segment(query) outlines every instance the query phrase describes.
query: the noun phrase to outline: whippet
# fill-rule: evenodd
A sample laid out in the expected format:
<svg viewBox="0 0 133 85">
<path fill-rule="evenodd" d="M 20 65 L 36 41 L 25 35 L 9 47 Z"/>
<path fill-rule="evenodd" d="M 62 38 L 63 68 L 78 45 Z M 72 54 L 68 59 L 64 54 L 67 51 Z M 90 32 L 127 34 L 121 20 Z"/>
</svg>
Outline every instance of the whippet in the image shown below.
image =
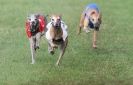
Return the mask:
<svg viewBox="0 0 133 85">
<path fill-rule="evenodd" d="M 46 19 L 46 17 L 42 15 L 38 14 L 32 14 L 27 17 L 26 26 L 26 32 L 30 42 L 30 46 L 32 59 L 32 63 L 30 64 L 34 64 L 35 62 L 35 52 L 38 48 L 39 50 L 39 44 L 41 36 L 44 35 L 45 30 L 47 22 Z"/>
<path fill-rule="evenodd" d="M 62 22 L 61 16 L 57 15 L 52 15 L 51 17 L 51 21 L 48 23 L 46 27 L 47 27 L 46 38 L 48 41 L 48 49 L 49 53 L 54 54 L 54 52 L 55 48 L 59 47 L 60 49 L 60 54 L 58 59 L 56 63 L 56 65 L 59 65 L 61 59 L 64 54 L 68 41 L 67 26 L 63 21 Z"/>
<path fill-rule="evenodd" d="M 80 34 L 81 30 L 82 27 L 83 29 L 86 33 L 90 32 L 90 29 L 94 29 L 93 36 L 93 48 L 97 48 L 96 42 L 97 40 L 97 31 L 99 31 L 100 25 L 102 21 L 101 13 L 98 6 L 96 5 L 98 4 L 93 3 L 88 5 L 87 5 L 85 9 L 81 15 L 80 22 L 78 30 L 78 34 Z"/>
</svg>

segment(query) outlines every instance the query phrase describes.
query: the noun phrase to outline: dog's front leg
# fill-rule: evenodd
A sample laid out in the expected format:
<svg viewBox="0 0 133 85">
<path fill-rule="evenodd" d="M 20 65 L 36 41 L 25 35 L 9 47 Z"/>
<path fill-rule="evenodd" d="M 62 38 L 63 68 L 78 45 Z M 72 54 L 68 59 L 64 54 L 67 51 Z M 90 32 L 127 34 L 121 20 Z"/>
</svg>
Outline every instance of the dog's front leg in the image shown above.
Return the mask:
<svg viewBox="0 0 133 85">
<path fill-rule="evenodd" d="M 35 44 L 33 37 L 32 37 L 28 40 L 30 40 L 30 46 L 32 59 L 31 65 L 32 64 L 36 63 L 35 62 L 35 46 L 34 48 Z"/>
<path fill-rule="evenodd" d="M 98 31 L 94 30 L 93 35 L 93 48 L 97 48 L 96 42 L 97 40 L 97 32 Z"/>
<path fill-rule="evenodd" d="M 65 42 L 61 44 L 60 47 L 60 54 L 58 59 L 56 63 L 56 66 L 58 66 L 62 57 L 63 56 L 68 43 L 68 38 L 65 39 L 67 40 L 63 41 Z"/>
<path fill-rule="evenodd" d="M 49 53 L 53 55 L 54 53 L 54 49 L 48 41 L 48 49 Z"/>
<path fill-rule="evenodd" d="M 84 25 L 83 29 L 86 33 L 90 32 L 89 28 L 88 27 L 89 21 L 86 17 L 84 20 Z"/>
</svg>

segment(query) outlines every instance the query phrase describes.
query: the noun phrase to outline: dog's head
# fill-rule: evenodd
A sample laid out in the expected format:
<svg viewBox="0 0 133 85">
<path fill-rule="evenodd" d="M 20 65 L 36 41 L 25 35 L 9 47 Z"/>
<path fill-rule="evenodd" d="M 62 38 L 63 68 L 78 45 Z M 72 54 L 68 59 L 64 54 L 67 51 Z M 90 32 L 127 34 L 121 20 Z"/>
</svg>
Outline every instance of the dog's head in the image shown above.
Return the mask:
<svg viewBox="0 0 133 85">
<path fill-rule="evenodd" d="M 100 26 L 101 22 L 101 17 L 100 13 L 96 12 L 97 11 L 92 11 L 90 14 L 89 19 L 90 23 L 92 23 L 96 29 L 97 28 Z"/>
<path fill-rule="evenodd" d="M 28 21 L 30 24 L 30 31 L 32 32 L 36 32 L 37 28 L 38 30 L 39 25 L 39 21 L 37 17 L 37 15 L 33 14 L 29 16 L 28 17 Z"/>
<path fill-rule="evenodd" d="M 51 18 L 52 25 L 56 28 L 60 28 L 61 26 L 61 16 L 59 15 L 53 15 L 49 18 Z"/>
</svg>

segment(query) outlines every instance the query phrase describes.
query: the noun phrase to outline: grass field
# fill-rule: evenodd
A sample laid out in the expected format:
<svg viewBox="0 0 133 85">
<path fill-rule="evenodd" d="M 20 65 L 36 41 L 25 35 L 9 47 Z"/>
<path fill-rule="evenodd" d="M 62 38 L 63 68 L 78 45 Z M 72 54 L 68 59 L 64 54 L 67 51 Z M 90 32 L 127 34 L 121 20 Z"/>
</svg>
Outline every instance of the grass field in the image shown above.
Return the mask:
<svg viewBox="0 0 133 85">
<path fill-rule="evenodd" d="M 133 20 L 133 13 L 132 8 L 133 0 L 0 0 L 0 85 L 133 85 L 133 26 L 132 22 Z M 62 14 L 63 20 L 67 23 L 68 27 L 69 37 L 69 44 L 67 48 L 61 64 L 58 68 L 55 65 L 59 53 L 58 49 L 53 56 L 48 53 L 46 40 L 42 39 L 41 44 L 40 42 L 41 48 L 37 52 L 36 63 L 33 65 L 31 65 L 31 57 L 28 38 L 27 39 L 24 27 L 26 18 L 28 14 L 33 13 L 37 12 L 47 14 L 51 14 L 55 13 Z M 103 22 L 99 33 L 98 44 L 98 49 L 93 49 L 91 45 L 92 33 L 86 34 L 82 32 L 79 37 L 76 33 L 77 27 L 79 22 L 80 14 L 88 3 L 91 3 L 92 1 L 99 4 L 103 17 Z"/>
</svg>

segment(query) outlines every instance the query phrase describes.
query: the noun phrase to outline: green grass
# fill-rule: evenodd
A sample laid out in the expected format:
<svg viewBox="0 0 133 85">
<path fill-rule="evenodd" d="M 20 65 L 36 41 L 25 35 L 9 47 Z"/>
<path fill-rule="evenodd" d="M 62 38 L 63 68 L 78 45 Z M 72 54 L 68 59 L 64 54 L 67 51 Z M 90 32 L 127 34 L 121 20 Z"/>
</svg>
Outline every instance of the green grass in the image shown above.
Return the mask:
<svg viewBox="0 0 133 85">
<path fill-rule="evenodd" d="M 79 21 L 80 15 L 84 8 L 87 4 L 92 2 L 92 0 L 5 0 L 0 0 L 0 58 L 0 85 L 133 85 L 133 32 L 133 26 L 132 22 L 133 18 L 132 6 L 133 2 L 132 0 L 101 0 L 93 0 L 95 2 L 99 5 L 102 12 L 103 18 L 103 22 L 99 33 L 98 44 L 99 49 L 92 49 L 91 45 L 92 43 L 92 33 L 86 34 L 82 32 L 80 36 L 76 36 L 76 32 Z M 40 42 L 41 48 L 37 52 L 36 63 L 33 65 L 31 65 L 31 57 L 28 38 L 27 39 L 24 27 L 26 18 L 28 14 L 37 12 L 47 14 L 51 14 L 55 13 L 63 15 L 63 20 L 67 23 L 68 27 L 69 37 L 69 43 L 64 56 L 61 64 L 59 67 L 55 67 L 55 64 L 58 57 L 59 51 L 56 52 L 53 56 L 48 54 L 47 49 L 47 41 L 42 38 L 41 44 Z"/>
</svg>

